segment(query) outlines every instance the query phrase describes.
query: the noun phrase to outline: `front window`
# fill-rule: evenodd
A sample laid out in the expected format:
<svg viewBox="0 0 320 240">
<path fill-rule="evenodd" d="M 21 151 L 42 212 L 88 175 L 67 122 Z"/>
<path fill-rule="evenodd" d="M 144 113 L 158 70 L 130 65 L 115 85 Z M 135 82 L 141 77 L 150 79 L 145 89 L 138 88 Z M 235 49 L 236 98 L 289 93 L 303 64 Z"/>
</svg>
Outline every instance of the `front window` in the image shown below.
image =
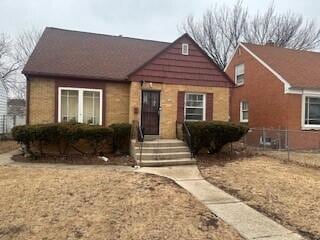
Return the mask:
<svg viewBox="0 0 320 240">
<path fill-rule="evenodd" d="M 244 84 L 245 76 L 245 69 L 244 64 L 240 64 L 235 67 L 235 81 L 236 85 L 240 85 Z"/>
<path fill-rule="evenodd" d="M 186 93 L 185 98 L 185 120 L 190 121 L 205 120 L 205 94 L 190 93 Z"/>
<path fill-rule="evenodd" d="M 248 102 L 246 101 L 241 101 L 240 106 L 240 122 L 248 122 L 249 109 Z"/>
<path fill-rule="evenodd" d="M 305 115 L 304 122 L 305 126 L 315 126 L 320 127 L 320 97 L 305 97 L 305 110 L 304 117 Z"/>
<path fill-rule="evenodd" d="M 86 89 L 78 88 L 80 89 L 72 88 L 59 88 L 59 116 L 58 118 L 59 122 L 77 122 L 95 125 L 102 125 L 102 90 L 90 89 Z"/>
</svg>

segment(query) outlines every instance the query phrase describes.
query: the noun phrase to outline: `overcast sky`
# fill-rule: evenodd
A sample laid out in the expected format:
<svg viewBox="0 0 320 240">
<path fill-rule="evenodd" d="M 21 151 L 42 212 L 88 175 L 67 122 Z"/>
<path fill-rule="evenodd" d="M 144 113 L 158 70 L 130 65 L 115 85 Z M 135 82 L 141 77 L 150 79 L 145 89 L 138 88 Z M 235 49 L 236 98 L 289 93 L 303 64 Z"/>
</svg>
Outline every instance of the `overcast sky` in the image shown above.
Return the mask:
<svg viewBox="0 0 320 240">
<path fill-rule="evenodd" d="M 0 0 L 0 32 L 4 32 L 14 35 L 26 28 L 34 27 L 39 28 L 43 28 L 47 26 L 86 31 L 143 38 L 167 41 L 172 41 L 179 36 L 178 26 L 184 20 L 187 15 L 192 14 L 199 16 L 209 7 L 222 2 L 228 5 L 233 5 L 237 0 L 226 0 L 224 1 L 210 0 L 111 0 L 6 0 Z M 316 0 L 274 0 L 277 11 L 284 12 L 290 10 L 302 14 L 307 18 L 313 18 L 320 24 L 320 18 L 319 14 L 320 6 L 320 1 Z M 249 11 L 253 12 L 267 8 L 271 1 L 267 0 L 243 0 L 243 5 L 248 6 Z"/>
</svg>

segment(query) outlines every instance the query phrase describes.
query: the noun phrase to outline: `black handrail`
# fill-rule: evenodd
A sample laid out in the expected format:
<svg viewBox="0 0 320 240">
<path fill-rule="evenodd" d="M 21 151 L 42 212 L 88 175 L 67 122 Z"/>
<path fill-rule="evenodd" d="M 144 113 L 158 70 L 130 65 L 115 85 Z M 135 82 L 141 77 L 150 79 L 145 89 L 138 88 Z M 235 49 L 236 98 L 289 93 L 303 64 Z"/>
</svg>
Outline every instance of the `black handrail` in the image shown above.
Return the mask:
<svg viewBox="0 0 320 240">
<path fill-rule="evenodd" d="M 190 131 L 187 126 L 186 123 L 187 122 L 183 122 L 182 126 L 183 128 L 183 133 L 184 139 L 186 142 L 190 150 L 191 154 L 191 158 L 193 159 L 194 157 L 194 153 L 192 145 L 192 137 Z"/>
<path fill-rule="evenodd" d="M 139 165 L 141 165 L 142 157 L 143 144 L 144 140 L 144 134 L 142 129 L 139 123 L 137 126 L 137 140 L 139 143 L 139 150 L 140 154 Z"/>
</svg>

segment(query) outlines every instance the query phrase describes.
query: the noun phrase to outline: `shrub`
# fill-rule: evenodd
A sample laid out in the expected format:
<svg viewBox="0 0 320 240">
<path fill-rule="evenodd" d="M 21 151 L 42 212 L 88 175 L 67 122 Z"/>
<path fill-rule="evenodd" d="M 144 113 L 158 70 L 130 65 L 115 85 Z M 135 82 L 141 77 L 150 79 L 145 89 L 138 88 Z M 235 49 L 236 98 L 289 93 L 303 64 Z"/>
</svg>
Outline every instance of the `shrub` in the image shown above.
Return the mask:
<svg viewBox="0 0 320 240">
<path fill-rule="evenodd" d="M 98 152 L 99 148 L 107 141 L 111 140 L 112 142 L 113 130 L 114 129 L 103 127 L 96 127 L 86 126 L 82 128 L 83 132 L 83 139 L 87 140 L 90 144 L 93 149 L 93 152 L 95 155 L 99 153 Z"/>
<path fill-rule="evenodd" d="M 113 129 L 113 148 L 114 152 L 119 151 L 123 153 L 128 153 L 129 151 L 130 142 L 131 130 L 131 124 L 125 123 L 120 123 L 118 124 L 113 124 L 109 126 L 109 127 Z"/>
<path fill-rule="evenodd" d="M 237 141 L 248 132 L 248 128 L 242 125 L 234 124 L 229 122 L 215 121 L 200 121 L 198 122 L 187 122 L 186 124 L 190 131 L 191 135 L 191 139 L 193 151 L 197 154 L 202 148 L 206 148 L 210 153 L 218 153 L 222 148 L 226 144 L 232 142 Z"/>
<path fill-rule="evenodd" d="M 31 145 L 36 145 L 41 155 L 43 154 L 43 146 L 47 144 L 53 144 L 57 146 L 59 150 L 60 155 L 66 155 L 70 147 L 72 147 L 76 149 L 74 145 L 82 139 L 84 139 L 88 141 L 93 149 L 93 151 L 96 155 L 99 143 L 112 137 L 112 130 L 108 128 L 97 126 L 92 126 L 84 124 L 74 123 L 55 123 L 53 124 L 43 124 L 31 125 L 17 126 L 13 128 L 12 133 L 13 137 L 16 141 L 25 145 L 28 153 L 34 154 L 31 150 Z"/>
</svg>

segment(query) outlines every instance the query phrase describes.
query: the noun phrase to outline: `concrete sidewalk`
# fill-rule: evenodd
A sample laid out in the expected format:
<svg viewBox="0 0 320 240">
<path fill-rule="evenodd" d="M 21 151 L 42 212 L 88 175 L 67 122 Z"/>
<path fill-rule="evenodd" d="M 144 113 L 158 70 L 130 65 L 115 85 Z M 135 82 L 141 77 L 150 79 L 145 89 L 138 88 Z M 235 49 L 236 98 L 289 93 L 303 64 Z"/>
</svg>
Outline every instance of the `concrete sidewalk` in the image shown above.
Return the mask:
<svg viewBox="0 0 320 240">
<path fill-rule="evenodd" d="M 141 172 L 150 173 L 170 178 L 188 191 L 204 204 L 216 215 L 235 229 L 246 239 L 251 240 L 255 239 L 268 240 L 299 240 L 304 239 L 299 235 L 289 230 L 248 206 L 244 203 L 211 184 L 202 178 L 197 166 L 192 165 L 190 166 L 181 166 L 153 168 L 149 167 L 141 168 L 135 171 Z"/>
</svg>

